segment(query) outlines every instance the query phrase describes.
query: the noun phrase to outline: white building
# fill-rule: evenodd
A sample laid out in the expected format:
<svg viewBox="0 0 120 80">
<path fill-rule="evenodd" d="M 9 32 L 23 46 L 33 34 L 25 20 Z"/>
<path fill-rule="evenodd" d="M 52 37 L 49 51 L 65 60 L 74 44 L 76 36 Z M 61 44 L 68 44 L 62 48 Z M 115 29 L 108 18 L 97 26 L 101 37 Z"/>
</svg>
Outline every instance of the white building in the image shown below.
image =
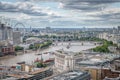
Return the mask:
<svg viewBox="0 0 120 80">
<path fill-rule="evenodd" d="M 116 52 L 116 48 L 118 47 L 110 46 L 108 48 L 110 52 Z"/>
<path fill-rule="evenodd" d="M 12 28 L 7 26 L 4 24 L 0 24 L 0 40 L 12 40 L 13 39 L 12 35 L 13 33 Z"/>
<path fill-rule="evenodd" d="M 109 40 L 108 39 L 108 33 L 105 32 L 103 33 L 98 34 L 98 38 L 103 39 Z"/>
<path fill-rule="evenodd" d="M 113 34 L 107 33 L 103 32 L 105 33 L 100 33 L 98 36 L 98 38 L 103 39 L 107 39 L 105 40 L 111 41 L 116 44 L 118 44 L 120 40 L 120 35 L 119 34 L 115 34 L 111 33 Z"/>
<path fill-rule="evenodd" d="M 54 66 L 58 72 L 62 72 L 67 71 L 74 70 L 75 66 L 75 61 L 77 58 L 81 58 L 78 56 L 74 56 L 78 53 L 70 52 L 66 52 L 62 50 L 61 51 L 57 51 L 55 54 L 55 65 Z"/>
<path fill-rule="evenodd" d="M 31 37 L 26 39 L 26 44 L 34 44 L 36 42 L 40 42 L 44 41 L 39 38 L 35 37 Z"/>
</svg>

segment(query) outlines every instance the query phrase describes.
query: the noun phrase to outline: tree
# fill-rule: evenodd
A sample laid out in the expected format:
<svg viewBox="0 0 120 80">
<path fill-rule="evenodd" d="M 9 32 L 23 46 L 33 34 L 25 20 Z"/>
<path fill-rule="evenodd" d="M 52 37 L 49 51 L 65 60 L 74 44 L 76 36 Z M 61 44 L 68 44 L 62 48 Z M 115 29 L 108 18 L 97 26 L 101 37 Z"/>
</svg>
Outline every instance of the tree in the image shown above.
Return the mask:
<svg viewBox="0 0 120 80">
<path fill-rule="evenodd" d="M 32 44 L 30 44 L 29 49 L 34 49 L 36 47 Z"/>
<path fill-rule="evenodd" d="M 40 62 L 38 62 L 36 66 L 38 67 L 36 68 L 46 67 L 46 65 Z"/>
<path fill-rule="evenodd" d="M 24 48 L 20 46 L 15 46 L 15 51 L 23 50 Z"/>
</svg>

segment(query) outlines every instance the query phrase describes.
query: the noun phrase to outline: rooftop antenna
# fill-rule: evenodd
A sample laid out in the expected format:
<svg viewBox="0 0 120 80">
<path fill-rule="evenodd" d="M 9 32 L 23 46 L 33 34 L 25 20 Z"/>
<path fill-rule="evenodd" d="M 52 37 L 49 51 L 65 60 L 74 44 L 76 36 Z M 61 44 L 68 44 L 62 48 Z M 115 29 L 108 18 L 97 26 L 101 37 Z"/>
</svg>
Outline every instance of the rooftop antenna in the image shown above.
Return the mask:
<svg viewBox="0 0 120 80">
<path fill-rule="evenodd" d="M 43 57 L 41 53 L 41 60 L 43 63 Z"/>
</svg>

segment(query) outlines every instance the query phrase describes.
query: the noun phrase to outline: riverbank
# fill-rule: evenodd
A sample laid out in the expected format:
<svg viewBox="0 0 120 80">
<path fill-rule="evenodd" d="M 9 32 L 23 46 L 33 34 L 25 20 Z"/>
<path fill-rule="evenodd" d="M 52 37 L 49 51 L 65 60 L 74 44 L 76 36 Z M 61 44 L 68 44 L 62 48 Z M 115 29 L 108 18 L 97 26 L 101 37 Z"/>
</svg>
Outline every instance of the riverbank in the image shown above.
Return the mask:
<svg viewBox="0 0 120 80">
<path fill-rule="evenodd" d="M 82 42 L 60 42 L 58 43 L 56 44 L 58 45 L 53 45 L 47 48 L 41 49 L 38 51 L 31 51 L 31 50 L 26 53 L 21 55 L 21 54 L 17 56 L 10 56 L 6 57 L 6 55 L 4 58 L 0 59 L 0 65 L 2 63 L 4 65 L 9 65 L 16 64 L 16 63 L 25 61 L 26 63 L 30 63 L 30 64 L 35 60 L 38 58 L 41 59 L 41 55 L 34 55 L 37 53 L 54 52 L 57 50 L 64 49 L 66 51 L 78 52 L 92 48 L 94 48 L 99 45 L 94 45 L 94 43 L 88 42 L 84 42 L 84 45 L 81 45 Z M 48 54 L 42 54 L 42 57 L 44 61 L 50 59 L 50 58 L 54 58 L 54 55 Z M 67 48 L 66 48 L 69 43 L 71 43 L 71 45 L 69 49 Z"/>
<path fill-rule="evenodd" d="M 25 51 L 20 51 L 16 52 L 16 55 L 7 55 L 0 57 L 0 60 L 13 58 L 20 55 L 28 54 L 35 53 L 35 54 L 38 53 L 38 50 L 27 50 L 24 52 Z M 46 49 L 50 47 L 51 46 L 40 49 L 40 51 L 44 51 Z"/>
<path fill-rule="evenodd" d="M 41 51 L 46 49 L 50 47 L 51 46 L 47 46 L 45 47 L 44 47 L 40 49 L 39 48 L 36 50 L 31 49 L 27 50 L 25 50 L 25 53 L 23 50 L 19 51 L 16 51 L 14 55 L 9 55 L 1 56 L 0 59 L 5 59 L 10 57 L 10 58 L 15 56 L 20 55 L 31 53 L 37 53 L 38 49 L 39 50 Z"/>
<path fill-rule="evenodd" d="M 95 52 L 98 52 L 109 53 L 110 51 L 108 47 L 111 46 L 117 47 L 117 44 L 113 44 L 113 42 L 111 41 L 103 40 L 103 44 L 99 46 L 96 46 L 98 47 L 91 49 Z"/>
<path fill-rule="evenodd" d="M 5 59 L 11 58 L 16 56 L 17 55 L 23 55 L 24 53 L 23 51 L 18 51 L 20 52 L 16 52 L 16 55 L 7 55 L 0 57 L 0 60 Z M 25 53 L 26 54 L 35 52 L 36 51 L 28 50 L 27 49 L 27 53 Z"/>
</svg>

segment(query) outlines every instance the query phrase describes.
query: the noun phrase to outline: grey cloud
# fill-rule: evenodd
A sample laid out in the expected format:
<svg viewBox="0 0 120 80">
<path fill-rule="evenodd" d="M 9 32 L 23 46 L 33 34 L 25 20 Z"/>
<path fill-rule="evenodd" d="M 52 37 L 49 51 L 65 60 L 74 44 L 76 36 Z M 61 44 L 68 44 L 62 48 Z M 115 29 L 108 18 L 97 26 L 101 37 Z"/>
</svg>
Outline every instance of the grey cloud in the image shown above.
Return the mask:
<svg viewBox="0 0 120 80">
<path fill-rule="evenodd" d="M 111 4 L 116 2 L 120 2 L 120 0 L 22 0 L 25 1 L 32 1 L 36 2 L 40 1 L 38 2 L 43 1 L 47 1 L 51 2 L 49 1 L 57 2 L 61 2 L 63 4 L 62 8 L 67 9 L 76 10 L 89 11 L 101 10 L 107 6 L 109 4 Z"/>
<path fill-rule="evenodd" d="M 94 6 L 90 4 L 86 4 L 86 5 L 82 3 L 78 3 L 76 4 L 64 4 L 63 8 L 68 9 L 77 10 L 86 11 L 90 11 L 101 10 L 103 8 L 101 7 L 106 7 L 102 5 L 102 6 L 98 5 L 94 5 Z M 91 6 L 92 6 L 92 7 L 91 8 Z"/>
<path fill-rule="evenodd" d="M 118 1 L 120 0 L 20 0 L 23 1 L 51 1 L 60 2 L 64 1 L 63 2 L 75 1 L 75 2 L 79 1 L 86 2 L 109 2 L 107 1 L 111 2 Z"/>
<path fill-rule="evenodd" d="M 109 25 L 107 24 L 112 25 L 117 25 L 115 26 L 120 25 L 120 13 L 118 12 L 116 13 L 105 13 L 99 14 L 91 15 L 94 19 L 95 17 L 95 19 L 91 20 L 87 20 L 87 19 L 83 21 L 86 22 L 88 24 L 94 24 L 99 25 L 97 24 L 102 25 Z M 98 21 L 96 18 L 100 18 L 99 19 Z"/>
<path fill-rule="evenodd" d="M 81 23 L 75 21 L 69 20 L 62 21 L 60 20 L 56 20 L 58 21 L 54 21 L 50 23 L 52 26 L 67 26 L 65 25 L 69 26 L 72 26 L 81 25 Z"/>
<path fill-rule="evenodd" d="M 115 11 L 111 12 L 107 13 L 109 12 L 106 13 L 106 12 L 92 15 L 88 15 L 93 17 L 95 18 L 98 17 L 96 18 L 100 18 L 104 21 L 114 20 L 113 21 L 113 22 L 117 20 L 119 20 L 120 20 L 120 11 L 114 12 Z M 120 22 L 120 21 L 119 21 L 119 22 Z"/>
<path fill-rule="evenodd" d="M 28 2 L 20 3 L 12 3 L 4 2 L 0 2 L 0 12 L 18 12 L 30 15 L 35 16 L 47 16 L 48 14 L 44 12 L 40 11 L 43 9 L 38 9 L 36 10 L 32 7 L 34 7 L 34 5 Z"/>
<path fill-rule="evenodd" d="M 111 26 L 117 26 L 120 25 L 119 23 L 120 23 L 120 21 L 119 20 L 116 21 L 116 20 L 107 20 L 107 21 L 104 19 L 103 20 L 84 20 L 84 22 L 87 22 L 87 24 L 89 27 L 90 25 L 94 25 L 94 26 L 101 26 L 101 25 L 108 26 L 109 27 L 111 25 Z M 109 26 L 108 25 L 109 25 Z"/>
<path fill-rule="evenodd" d="M 50 18 L 62 18 L 62 16 L 59 16 L 54 14 L 50 16 L 48 17 Z"/>
<path fill-rule="evenodd" d="M 52 21 L 46 20 L 42 20 L 44 21 L 39 21 L 39 24 L 43 25 L 56 26 L 67 26 L 65 27 L 70 26 L 82 25 L 81 24 L 81 23 L 75 21 L 69 20 L 63 20 L 65 21 L 58 20 Z M 37 21 L 37 23 L 38 23 L 38 22 Z"/>
<path fill-rule="evenodd" d="M 41 1 L 47 1 L 51 2 L 49 1 L 57 2 L 55 1 L 60 2 L 64 5 L 62 7 L 63 9 L 74 10 L 79 11 L 79 9 L 82 13 L 82 11 L 90 13 L 89 12 L 99 11 L 98 12 L 102 10 L 104 11 L 104 8 L 108 8 L 106 7 L 113 3 L 120 2 L 120 0 L 23 0 L 21 0 L 26 2 L 24 3 L 31 1 L 36 1 L 34 2 Z M 95 18 L 97 17 L 101 19 L 99 20 L 94 20 L 90 19 L 92 20 L 87 19 L 82 21 L 85 23 L 80 23 L 80 20 L 79 22 L 73 21 L 69 20 L 71 21 L 55 21 L 51 23 L 48 22 L 50 21 L 42 21 L 39 23 L 43 24 L 47 24 L 45 25 L 49 24 L 55 26 L 60 25 L 58 26 L 63 26 L 67 25 L 68 26 L 80 25 L 84 25 L 88 24 L 86 25 L 98 24 L 96 25 L 101 24 L 115 24 L 120 23 L 120 12 L 116 12 L 118 13 L 107 13 L 97 14 L 91 15 L 89 16 Z M 0 3 L 0 11 L 8 11 L 9 13 L 9 11 L 20 12 L 31 15 L 35 15 L 37 16 L 44 15 L 44 16 L 48 14 L 41 12 L 41 9 L 40 11 L 39 9 L 40 12 L 38 12 L 33 9 L 32 8 L 33 5 L 31 4 L 26 5 L 30 7 L 24 8 L 26 9 L 22 8 L 20 10 L 19 6 L 14 5 L 14 6 L 10 4 L 9 3 L 9 7 L 8 7 L 4 5 L 4 6 L 3 10 L 1 9 L 1 5 L 2 5 L 4 4 Z M 53 16 L 49 16 L 49 18 L 59 18 L 62 16 L 51 15 Z M 80 14 L 82 14 L 81 12 Z M 79 12 L 78 13 L 79 15 Z"/>
<path fill-rule="evenodd" d="M 101 10 L 107 7 L 107 5 L 117 2 L 120 2 L 117 0 L 71 0 L 69 1 L 65 1 L 61 2 L 63 3 L 63 8 L 75 10 L 89 11 L 91 11 Z"/>
</svg>

